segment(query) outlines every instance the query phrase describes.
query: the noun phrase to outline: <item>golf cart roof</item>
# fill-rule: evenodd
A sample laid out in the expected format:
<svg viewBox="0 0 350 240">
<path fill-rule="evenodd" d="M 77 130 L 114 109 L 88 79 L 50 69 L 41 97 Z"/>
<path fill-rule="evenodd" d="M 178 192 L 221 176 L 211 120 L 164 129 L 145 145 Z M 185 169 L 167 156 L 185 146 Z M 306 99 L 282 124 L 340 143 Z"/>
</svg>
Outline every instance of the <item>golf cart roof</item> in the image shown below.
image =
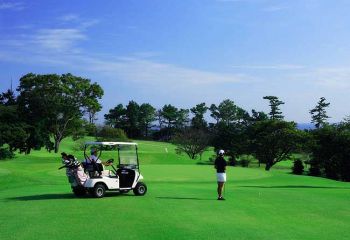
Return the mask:
<svg viewBox="0 0 350 240">
<path fill-rule="evenodd" d="M 100 145 L 113 146 L 124 145 L 133 146 L 137 146 L 137 143 L 131 142 L 85 142 L 85 145 Z"/>
</svg>

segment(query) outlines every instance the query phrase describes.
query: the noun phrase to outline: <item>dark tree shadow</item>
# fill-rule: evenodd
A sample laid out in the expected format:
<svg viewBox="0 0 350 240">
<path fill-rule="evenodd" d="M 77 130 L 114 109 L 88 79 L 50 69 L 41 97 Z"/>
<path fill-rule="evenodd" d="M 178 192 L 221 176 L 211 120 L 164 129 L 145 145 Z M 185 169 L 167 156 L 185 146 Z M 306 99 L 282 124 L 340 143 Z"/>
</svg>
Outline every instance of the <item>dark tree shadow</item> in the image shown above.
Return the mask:
<svg viewBox="0 0 350 240">
<path fill-rule="evenodd" d="M 8 198 L 8 200 L 27 201 L 44 200 L 64 199 L 72 199 L 77 198 L 74 194 L 70 193 L 62 193 L 58 194 L 58 193 L 56 194 L 46 194 L 36 195 L 24 196 L 20 196 L 16 197 Z"/>
<path fill-rule="evenodd" d="M 7 198 L 7 200 L 18 201 L 29 201 L 48 200 L 68 199 L 80 199 L 89 198 L 93 199 L 95 198 L 88 194 L 84 195 L 86 196 L 78 197 L 76 196 L 72 193 L 55 193 L 53 194 L 42 194 L 38 195 L 22 196 Z M 128 194 L 123 194 L 116 192 L 107 192 L 104 197 L 106 198 L 111 197 L 115 197 L 115 196 L 119 197 L 123 197 L 132 196 Z"/>
<path fill-rule="evenodd" d="M 349 189 L 350 191 L 350 188 L 344 187 L 335 187 L 319 186 L 315 186 L 297 185 L 285 185 L 283 186 L 240 186 L 238 187 L 255 188 L 288 188 L 302 188 L 319 189 Z"/>
<path fill-rule="evenodd" d="M 168 199 L 183 200 L 208 200 L 206 201 L 217 200 L 215 199 L 206 199 L 202 198 L 190 197 L 157 197 L 155 198 L 162 199 Z"/>
</svg>

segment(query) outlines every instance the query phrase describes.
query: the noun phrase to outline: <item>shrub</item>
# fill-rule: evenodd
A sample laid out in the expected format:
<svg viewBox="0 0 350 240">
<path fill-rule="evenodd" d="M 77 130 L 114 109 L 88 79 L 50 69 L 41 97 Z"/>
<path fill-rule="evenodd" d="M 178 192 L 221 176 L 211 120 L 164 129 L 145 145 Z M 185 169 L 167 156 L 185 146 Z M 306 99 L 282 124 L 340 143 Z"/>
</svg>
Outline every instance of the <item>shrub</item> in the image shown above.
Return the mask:
<svg viewBox="0 0 350 240">
<path fill-rule="evenodd" d="M 108 126 L 104 126 L 103 128 L 98 131 L 97 136 L 97 140 L 100 141 L 127 141 L 128 139 L 126 134 L 123 129 L 113 128 Z"/>
<path fill-rule="evenodd" d="M 14 153 L 7 148 L 0 148 L 0 160 L 7 159 L 15 158 L 13 157 L 15 156 Z"/>
<path fill-rule="evenodd" d="M 237 161 L 236 158 L 232 157 L 230 157 L 228 161 L 228 164 L 231 166 L 236 166 L 237 165 Z"/>
<path fill-rule="evenodd" d="M 309 171 L 308 175 L 313 176 L 321 176 L 321 172 L 320 167 L 316 165 L 312 165 L 309 169 Z"/>
<path fill-rule="evenodd" d="M 85 141 L 84 139 L 80 139 L 76 141 L 75 141 L 73 146 L 72 149 L 72 150 L 76 152 L 83 151 L 85 147 Z"/>
<path fill-rule="evenodd" d="M 243 159 L 241 160 L 240 161 L 240 165 L 243 167 L 249 167 L 250 161 L 249 159 Z"/>
<path fill-rule="evenodd" d="M 304 168 L 303 162 L 299 159 L 295 160 L 294 159 L 292 170 L 293 174 L 299 175 L 303 174 Z"/>
<path fill-rule="evenodd" d="M 86 134 L 89 136 L 96 136 L 97 132 L 97 128 L 95 124 L 89 123 L 88 123 L 84 126 L 85 128 Z"/>
<path fill-rule="evenodd" d="M 248 155 L 241 155 L 240 158 L 241 159 L 237 162 L 240 166 L 245 167 L 249 167 L 250 164 L 252 160 L 252 156 Z"/>
</svg>

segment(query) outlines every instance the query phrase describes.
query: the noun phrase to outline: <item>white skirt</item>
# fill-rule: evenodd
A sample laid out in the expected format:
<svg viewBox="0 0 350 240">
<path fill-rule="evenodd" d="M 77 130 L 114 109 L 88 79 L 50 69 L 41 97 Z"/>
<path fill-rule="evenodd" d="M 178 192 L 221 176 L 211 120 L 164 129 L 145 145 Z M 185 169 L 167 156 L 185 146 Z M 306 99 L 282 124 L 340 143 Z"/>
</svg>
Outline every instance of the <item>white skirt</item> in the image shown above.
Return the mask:
<svg viewBox="0 0 350 240">
<path fill-rule="evenodd" d="M 226 182 L 226 173 L 217 173 L 217 182 Z"/>
</svg>

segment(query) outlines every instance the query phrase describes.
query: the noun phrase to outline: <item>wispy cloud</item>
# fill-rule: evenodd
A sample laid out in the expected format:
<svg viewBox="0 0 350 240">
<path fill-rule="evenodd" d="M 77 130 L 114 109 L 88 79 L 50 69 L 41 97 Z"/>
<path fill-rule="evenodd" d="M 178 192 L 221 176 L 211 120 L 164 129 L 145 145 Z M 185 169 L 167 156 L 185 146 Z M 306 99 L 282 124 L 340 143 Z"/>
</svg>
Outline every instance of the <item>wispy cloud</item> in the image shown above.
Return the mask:
<svg viewBox="0 0 350 240">
<path fill-rule="evenodd" d="M 65 29 L 42 29 L 36 32 L 37 33 L 33 36 L 32 37 L 32 42 L 36 44 L 40 47 L 46 49 L 58 51 L 61 51 L 72 50 L 72 47 L 79 41 L 87 39 L 86 35 L 81 31 L 78 29 L 71 28 L 67 28 Z"/>
<path fill-rule="evenodd" d="M 61 24 L 65 25 L 69 24 L 69 25 L 73 24 L 79 28 L 79 29 L 83 29 L 83 30 L 93 26 L 99 23 L 101 21 L 97 19 L 88 19 L 84 18 L 77 14 L 71 13 L 70 14 L 66 14 L 59 17 L 57 19 Z"/>
<path fill-rule="evenodd" d="M 245 69 L 270 70 L 290 70 L 303 69 L 306 67 L 301 65 L 287 64 L 275 64 L 273 65 L 235 65 L 231 66 L 232 68 Z"/>
<path fill-rule="evenodd" d="M 338 90 L 350 90 L 350 69 L 347 67 L 320 67 L 318 68 L 310 69 L 310 70 L 302 73 L 296 74 L 295 78 L 302 79 L 305 81 L 327 89 Z"/>
<path fill-rule="evenodd" d="M 79 44 L 88 39 L 88 29 L 100 22 L 96 19 L 84 19 L 76 14 L 67 14 L 60 17 L 56 18 L 56 24 L 59 23 L 61 27 L 51 28 L 43 28 L 35 30 L 32 25 L 21 25 L 13 28 L 24 30 L 32 30 L 30 34 L 28 31 L 12 36 L 7 36 L 0 41 L 5 47 L 18 47 L 14 50 L 20 50 L 24 52 L 27 52 L 31 50 L 37 53 L 45 52 L 47 53 L 58 52 L 67 54 L 80 52 Z"/>
<path fill-rule="evenodd" d="M 59 21 L 68 22 L 76 21 L 80 19 L 79 15 L 75 14 L 65 14 L 67 15 L 60 16 L 58 19 Z"/>
<path fill-rule="evenodd" d="M 281 5 L 272 5 L 274 6 L 270 6 L 262 8 L 262 11 L 267 12 L 276 12 L 288 9 L 289 7 Z"/>
<path fill-rule="evenodd" d="M 3 2 L 1 3 L 0 4 L 0 10 L 18 10 L 16 11 L 22 10 L 26 7 L 25 6 L 23 2 Z"/>
<path fill-rule="evenodd" d="M 38 30 L 31 35 L 27 35 L 11 40 L 0 42 L 0 53 L 3 61 L 14 61 L 34 64 L 39 65 L 43 64 L 46 65 L 61 66 L 67 69 L 78 69 L 85 72 L 96 73 L 105 76 L 110 79 L 118 79 L 125 82 L 141 83 L 146 86 L 150 86 L 160 90 L 165 89 L 171 85 L 173 89 L 185 86 L 213 85 L 223 83 L 242 83 L 253 80 L 244 74 L 223 73 L 199 70 L 156 61 L 151 59 L 162 54 L 154 51 L 132 53 L 124 57 L 113 58 L 109 56 L 93 55 L 89 54 L 82 49 L 78 49 L 82 42 L 88 40 L 87 34 L 82 30 L 78 28 L 58 28 L 56 29 L 42 29 Z"/>
<path fill-rule="evenodd" d="M 124 58 L 116 61 L 89 59 L 91 60 L 86 59 L 89 67 L 89 70 L 112 76 L 118 76 L 119 78 L 129 82 L 139 82 L 148 85 L 165 87 L 173 83 L 173 87 L 183 85 L 190 86 L 206 84 L 235 83 L 239 83 L 249 81 L 248 76 L 237 74 L 228 74 L 205 71 L 190 68 L 182 67 L 171 64 L 162 63 L 148 60 L 144 60 L 133 58 Z"/>
</svg>

